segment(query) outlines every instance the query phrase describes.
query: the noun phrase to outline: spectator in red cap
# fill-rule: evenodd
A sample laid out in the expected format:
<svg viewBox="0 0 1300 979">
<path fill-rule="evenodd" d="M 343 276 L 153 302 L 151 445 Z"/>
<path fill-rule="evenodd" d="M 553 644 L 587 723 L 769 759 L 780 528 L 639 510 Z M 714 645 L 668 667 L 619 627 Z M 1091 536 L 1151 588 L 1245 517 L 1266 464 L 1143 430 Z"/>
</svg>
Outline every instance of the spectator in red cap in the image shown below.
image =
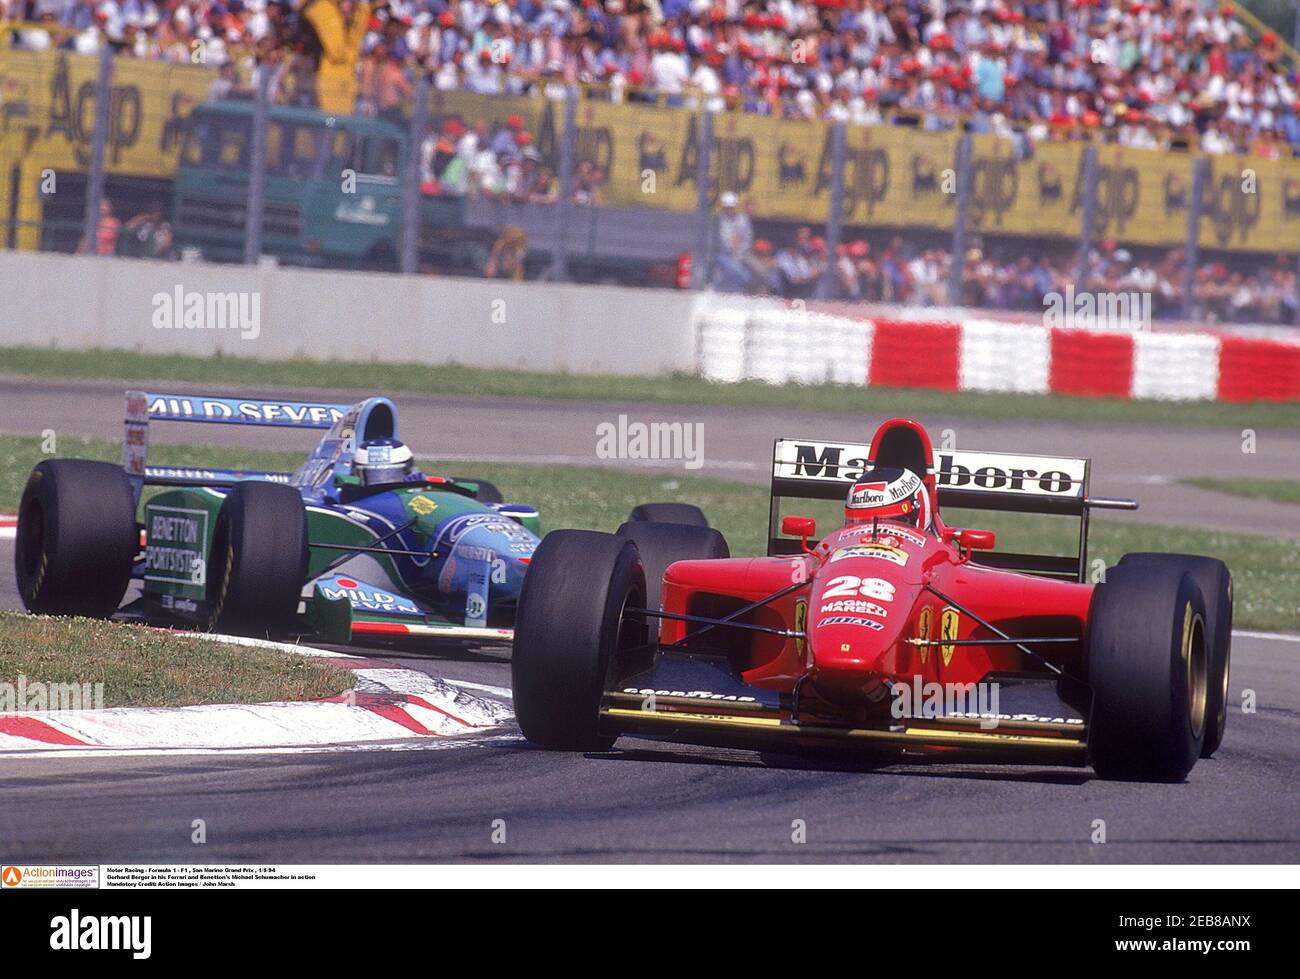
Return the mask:
<svg viewBox="0 0 1300 979">
<path fill-rule="evenodd" d="M 507 117 L 505 124 L 498 129 L 493 136 L 490 145 L 491 149 L 500 159 L 518 159 L 521 154 L 519 135 L 528 135 L 524 127 L 524 121 L 521 115 L 513 114 Z"/>
</svg>

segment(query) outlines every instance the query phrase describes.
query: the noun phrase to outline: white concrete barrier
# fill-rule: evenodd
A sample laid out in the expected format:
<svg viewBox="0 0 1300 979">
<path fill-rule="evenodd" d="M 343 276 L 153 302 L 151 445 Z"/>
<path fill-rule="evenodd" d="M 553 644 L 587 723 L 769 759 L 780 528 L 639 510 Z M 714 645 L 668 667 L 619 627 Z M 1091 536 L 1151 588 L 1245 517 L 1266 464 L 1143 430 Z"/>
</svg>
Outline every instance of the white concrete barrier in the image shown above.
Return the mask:
<svg viewBox="0 0 1300 979">
<path fill-rule="evenodd" d="M 529 282 L 151 261 L 0 251 L 0 344 L 276 359 L 366 360 L 627 376 L 693 373 L 722 382 L 875 384 L 936 389 L 1189 400 L 1300 400 L 1300 342 L 1205 333 L 1088 332 L 970 316 L 912 321 L 850 314 L 843 304 L 827 312 L 767 299 L 661 290 Z M 239 330 L 187 326 L 159 329 L 154 320 L 155 298 L 178 290 L 205 296 L 239 293 L 257 297 L 259 321 L 256 338 L 245 339 Z M 901 326 L 916 327 L 917 343 L 899 343 Z"/>
<path fill-rule="evenodd" d="M 142 352 L 277 359 L 297 357 L 441 364 L 455 362 L 477 367 L 529 369 L 582 374 L 654 375 L 695 369 L 694 294 L 674 291 L 494 280 L 153 261 L 0 251 L 0 281 L 5 295 L 0 324 L 4 344 L 75 349 L 128 349 Z M 237 329 L 196 328 L 158 329 L 153 321 L 155 295 L 172 294 L 179 285 L 185 293 L 257 295 L 260 323 L 256 339 L 245 339 Z"/>
</svg>

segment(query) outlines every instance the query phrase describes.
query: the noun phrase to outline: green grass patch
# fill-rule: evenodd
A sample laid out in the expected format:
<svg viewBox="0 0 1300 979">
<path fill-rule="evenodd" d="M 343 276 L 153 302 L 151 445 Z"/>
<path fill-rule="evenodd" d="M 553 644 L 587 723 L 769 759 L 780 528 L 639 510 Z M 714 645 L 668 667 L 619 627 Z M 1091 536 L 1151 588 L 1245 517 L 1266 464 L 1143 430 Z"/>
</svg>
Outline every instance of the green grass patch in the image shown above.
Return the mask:
<svg viewBox="0 0 1300 979">
<path fill-rule="evenodd" d="M 545 529 L 576 528 L 614 531 L 636 504 L 649 501 L 679 501 L 699 504 L 739 556 L 765 553 L 769 495 L 765 487 L 692 476 L 576 467 L 424 462 L 420 463 L 427 472 L 488 479 L 498 485 L 507 499 L 538 506 Z M 1236 585 L 1236 623 L 1247 628 L 1300 630 L 1300 542 L 1190 528 L 1171 528 L 1120 518 L 1092 520 L 1089 555 L 1112 565 L 1126 552 L 1157 551 L 1211 555 L 1226 561 L 1233 572 Z M 1073 553 L 1077 547 L 1077 523 L 1057 517 L 948 510 L 944 512 L 949 524 L 995 530 L 999 549 L 1035 553 Z M 306 454 L 159 444 L 150 446 L 150 461 L 156 464 L 292 470 Z M 28 471 L 41 458 L 38 439 L 0 436 L 0 509 L 14 510 Z M 120 458 L 120 446 L 107 440 L 60 439 L 60 455 L 111 460 Z M 843 510 L 838 504 L 813 501 L 787 501 L 783 510 L 816 517 L 822 530 L 837 526 Z"/>
<path fill-rule="evenodd" d="M 337 695 L 353 687 L 353 672 L 306 657 L 275 650 L 236 646 L 130 624 L 82 618 L 53 618 L 0 611 L 0 680 L 12 684 L 25 676 L 29 693 L 34 683 L 102 686 L 103 707 L 171 707 L 206 704 L 237 704 L 313 700 Z M 97 706 L 82 700 L 81 707 Z"/>
<path fill-rule="evenodd" d="M 1116 424 L 1281 428 L 1300 426 L 1300 403 L 1227 404 L 1215 402 L 1164 402 L 1037 395 L 949 392 L 832 385 L 773 385 L 756 382 L 721 384 L 682 374 L 659 377 L 628 377 L 557 374 L 517 370 L 492 370 L 455 365 L 304 359 L 261 361 L 238 358 L 148 354 L 115 350 L 66 351 L 27 347 L 0 347 L 0 360 L 6 373 L 27 376 L 95 378 L 137 382 L 167 378 L 167 388 L 189 388 L 204 394 L 224 384 L 261 386 L 269 395 L 286 386 L 346 389 L 368 394 L 418 393 L 593 401 L 662 403 L 854 413 L 866 416 L 973 417 L 1022 420 L 1026 418 Z"/>
<path fill-rule="evenodd" d="M 1194 478 L 1181 481 L 1186 484 L 1235 496 L 1262 499 L 1285 503 L 1300 504 L 1300 481 L 1283 479 L 1245 479 Z"/>
</svg>

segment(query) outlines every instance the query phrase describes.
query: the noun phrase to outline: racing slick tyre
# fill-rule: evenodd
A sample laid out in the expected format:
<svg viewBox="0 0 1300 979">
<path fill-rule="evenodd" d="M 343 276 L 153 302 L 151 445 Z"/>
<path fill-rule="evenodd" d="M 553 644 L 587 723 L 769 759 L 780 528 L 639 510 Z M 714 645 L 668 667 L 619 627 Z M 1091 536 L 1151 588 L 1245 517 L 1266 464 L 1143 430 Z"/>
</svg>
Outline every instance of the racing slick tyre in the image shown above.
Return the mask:
<svg viewBox="0 0 1300 979">
<path fill-rule="evenodd" d="M 1194 577 L 1174 567 L 1120 563 L 1094 591 L 1091 600 L 1086 638 L 1088 682 L 1094 693 L 1088 740 L 1089 760 L 1102 778 L 1181 781 L 1195 764 L 1206 733 L 1209 678 L 1209 644 L 1205 627 L 1205 603 Z"/>
<path fill-rule="evenodd" d="M 711 526 L 700 508 L 691 504 L 668 502 L 666 503 L 646 503 L 636 506 L 629 515 L 628 522 L 650 522 L 687 525 L 706 528 Z"/>
<path fill-rule="evenodd" d="M 466 476 L 462 481 L 476 483 L 478 488 L 474 498 L 483 503 L 504 503 L 504 498 L 497 486 L 486 480 Z"/>
<path fill-rule="evenodd" d="M 625 608 L 645 607 L 645 575 L 635 544 L 623 537 L 587 531 L 561 529 L 546 536 L 535 552 L 518 601 L 511 671 L 516 718 L 526 739 L 551 750 L 606 751 L 615 739 L 599 731 L 599 709 L 613 659 L 620 651 L 644 645 L 644 618 L 625 615 Z"/>
<path fill-rule="evenodd" d="M 133 489 L 122 467 L 111 463 L 72 459 L 43 460 L 33 469 L 21 497 L 15 545 L 15 575 L 22 602 L 31 613 L 106 618 L 114 614 L 127 590 L 140 543 Z"/>
<path fill-rule="evenodd" d="M 248 481 L 236 484 L 225 498 L 215 524 L 206 577 L 210 629 L 240 634 L 261 635 L 288 626 L 295 615 L 308 568 L 308 536 L 306 514 L 299 490 L 284 484 Z"/>
<path fill-rule="evenodd" d="M 660 609 L 663 573 L 675 561 L 723 558 L 730 556 L 728 543 L 719 531 L 709 528 L 676 523 L 643 522 L 629 521 L 621 525 L 616 532 L 617 536 L 632 540 L 636 543 L 645 570 L 647 608 Z M 652 630 L 657 630 L 658 621 L 649 622 Z"/>
<path fill-rule="evenodd" d="M 1206 730 L 1200 757 L 1209 758 L 1218 750 L 1224 737 L 1229 689 L 1233 610 L 1233 589 L 1231 573 L 1225 563 L 1217 559 L 1194 555 L 1137 552 L 1125 555 L 1119 563 L 1124 566 L 1151 565 L 1164 565 L 1184 571 L 1196 581 L 1206 602 L 1205 633 L 1209 643 L 1209 685 L 1207 705 Z"/>
</svg>

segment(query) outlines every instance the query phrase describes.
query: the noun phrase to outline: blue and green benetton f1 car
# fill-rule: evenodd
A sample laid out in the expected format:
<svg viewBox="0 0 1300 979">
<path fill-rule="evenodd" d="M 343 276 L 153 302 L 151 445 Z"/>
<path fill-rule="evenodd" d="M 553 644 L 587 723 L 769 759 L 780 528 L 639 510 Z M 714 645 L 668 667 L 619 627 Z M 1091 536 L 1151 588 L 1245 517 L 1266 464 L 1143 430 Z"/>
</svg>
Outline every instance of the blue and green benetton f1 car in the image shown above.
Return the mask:
<svg viewBox="0 0 1300 979">
<path fill-rule="evenodd" d="M 133 580 L 140 583 L 142 596 L 121 611 L 138 617 L 256 635 L 298 632 L 342 643 L 357 637 L 433 637 L 481 642 L 509 642 L 523 577 L 538 542 L 540 514 L 531 506 L 503 502 L 497 489 L 487 481 L 427 476 L 415 469 L 410 451 L 401 441 L 393 402 L 379 396 L 348 405 L 127 392 L 123 465 L 72 459 L 46 460 L 35 466 L 22 497 L 16 543 L 16 576 L 25 606 L 34 613 L 109 616 L 117 612 Z M 295 473 L 146 466 L 149 425 L 160 420 L 327 430 L 316 449 Z M 145 496 L 144 487 L 164 488 Z"/>
</svg>

